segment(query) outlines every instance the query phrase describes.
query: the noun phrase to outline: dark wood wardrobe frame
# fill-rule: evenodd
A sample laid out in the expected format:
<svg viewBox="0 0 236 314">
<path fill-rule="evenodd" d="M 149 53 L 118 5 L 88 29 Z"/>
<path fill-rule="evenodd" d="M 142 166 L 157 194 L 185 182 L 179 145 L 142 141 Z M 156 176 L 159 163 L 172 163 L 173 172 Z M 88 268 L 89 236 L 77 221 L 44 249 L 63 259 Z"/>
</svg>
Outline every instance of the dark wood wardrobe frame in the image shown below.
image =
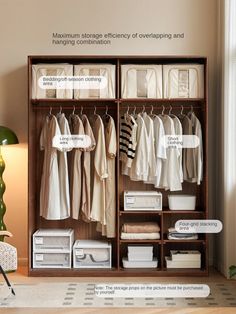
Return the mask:
<svg viewBox="0 0 236 314">
<path fill-rule="evenodd" d="M 59 56 L 28 56 L 28 137 L 29 145 L 28 188 L 28 229 L 29 251 L 29 276 L 36 276 L 136 276 L 208 276 L 208 235 L 200 235 L 199 240 L 167 240 L 166 232 L 170 222 L 183 218 L 204 219 L 208 218 L 208 108 L 208 91 L 207 58 L 194 56 L 77 56 Z M 162 190 L 164 204 L 163 211 L 159 212 L 133 212 L 122 211 L 122 190 L 155 190 L 152 185 L 146 185 L 141 182 L 131 182 L 129 178 L 120 175 L 119 154 L 118 148 L 116 163 L 116 184 L 117 194 L 116 198 L 117 210 L 117 227 L 116 238 L 112 241 L 112 269 L 32 269 L 32 234 L 39 228 L 75 228 L 75 238 L 101 239 L 101 235 L 95 232 L 94 224 L 88 224 L 70 219 L 59 221 L 48 221 L 39 216 L 39 191 L 42 168 L 43 154 L 39 148 L 39 136 L 43 120 L 51 107 L 55 113 L 61 106 L 66 113 L 70 113 L 74 106 L 79 109 L 83 106 L 85 112 L 93 114 L 95 105 L 98 113 L 104 113 L 107 105 L 110 113 L 114 117 L 117 129 L 117 134 L 119 135 L 119 115 L 126 110 L 129 104 L 131 111 L 135 105 L 138 112 L 144 105 L 148 112 L 151 104 L 154 106 L 154 112 L 161 113 L 163 104 L 168 112 L 169 105 L 173 106 L 173 112 L 179 112 L 183 104 L 186 113 L 192 107 L 197 113 L 202 125 L 204 150 L 204 173 L 203 180 L 200 186 L 184 183 L 182 193 L 195 192 L 197 196 L 197 207 L 195 211 L 169 211 L 167 205 L 167 195 L 171 193 Z M 73 64 L 86 63 L 111 63 L 116 65 L 116 99 L 46 99 L 32 100 L 31 93 L 31 65 L 39 63 L 59 63 L 61 62 Z M 121 99 L 121 83 L 120 74 L 121 64 L 160 64 L 183 63 L 196 63 L 204 65 L 204 85 L 205 93 L 203 99 Z M 158 256 L 158 269 L 124 269 L 122 265 L 122 258 L 127 252 L 127 246 L 129 244 L 154 244 L 154 251 Z M 158 221 L 161 227 L 161 240 L 131 240 L 120 240 L 120 229 L 123 221 L 141 221 L 154 220 Z M 167 269 L 165 263 L 165 255 L 169 254 L 169 249 L 199 249 L 202 254 L 202 269 Z M 119 147 L 118 135 L 117 142 Z"/>
</svg>

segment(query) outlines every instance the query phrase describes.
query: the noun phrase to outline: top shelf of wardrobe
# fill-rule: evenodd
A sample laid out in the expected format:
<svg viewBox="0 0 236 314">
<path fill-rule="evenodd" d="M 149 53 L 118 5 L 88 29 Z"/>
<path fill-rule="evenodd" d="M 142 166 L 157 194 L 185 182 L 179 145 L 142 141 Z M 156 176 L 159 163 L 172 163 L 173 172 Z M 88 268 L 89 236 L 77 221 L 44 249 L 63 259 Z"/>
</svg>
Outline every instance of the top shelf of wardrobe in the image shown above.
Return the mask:
<svg viewBox="0 0 236 314">
<path fill-rule="evenodd" d="M 189 102 L 194 105 L 194 103 L 205 103 L 207 99 L 203 98 L 178 98 L 166 99 L 168 98 L 156 99 L 151 98 L 147 99 L 139 99 L 135 98 L 123 99 L 118 98 L 114 99 L 110 98 L 98 99 L 90 99 L 92 98 L 84 99 L 57 99 L 53 98 L 51 99 L 31 99 L 31 101 L 32 105 L 43 104 L 47 105 L 53 103 L 63 103 L 68 104 L 83 103 L 87 102 L 88 103 L 104 103 L 102 102 L 122 103 L 126 104 L 133 103 L 180 103 L 182 102 L 189 103 Z"/>
</svg>

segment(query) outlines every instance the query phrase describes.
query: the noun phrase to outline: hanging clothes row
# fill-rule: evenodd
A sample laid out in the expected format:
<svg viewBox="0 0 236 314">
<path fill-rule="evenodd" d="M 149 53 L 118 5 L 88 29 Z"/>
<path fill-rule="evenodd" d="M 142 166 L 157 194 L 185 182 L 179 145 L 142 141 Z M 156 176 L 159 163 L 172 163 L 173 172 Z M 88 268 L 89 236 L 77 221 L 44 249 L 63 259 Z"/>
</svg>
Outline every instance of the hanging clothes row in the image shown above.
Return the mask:
<svg viewBox="0 0 236 314">
<path fill-rule="evenodd" d="M 136 106 L 132 114 L 129 113 L 129 107 L 124 115 L 120 118 L 120 159 L 122 163 L 121 171 L 123 175 L 128 175 L 132 181 L 142 181 L 148 184 L 152 184 L 157 188 L 162 188 L 166 190 L 175 191 L 182 190 L 182 182 L 186 181 L 199 184 L 202 180 L 203 174 L 203 154 L 202 131 L 200 122 L 192 109 L 188 114 L 184 114 L 182 109 L 180 115 L 175 115 L 171 113 L 173 107 L 170 107 L 169 114 L 164 114 L 165 106 L 160 115 L 153 114 L 153 105 L 149 115 L 145 110 L 144 105 L 141 113 L 136 114 Z M 171 136 L 196 135 L 199 139 L 199 146 L 195 148 L 183 148 L 165 147 L 162 140 L 165 135 Z"/>
<path fill-rule="evenodd" d="M 116 198 L 115 187 L 115 160 L 117 147 L 116 146 L 116 130 L 113 118 L 108 114 L 107 109 L 105 115 L 101 117 L 96 112 L 95 107 L 94 117 L 94 131 L 91 126 L 87 115 L 83 114 L 81 109 L 80 115 L 76 114 L 74 109 L 68 120 L 61 111 L 55 116 L 50 111 L 45 120 L 40 137 L 40 147 L 44 152 L 44 159 L 40 193 L 40 215 L 46 219 L 51 220 L 56 220 L 65 219 L 71 217 L 76 220 L 81 219 L 86 222 L 94 221 L 98 223 L 97 230 L 107 237 L 115 237 Z M 90 146 L 85 148 L 56 148 L 52 146 L 53 137 L 62 135 L 86 135 L 90 137 Z M 93 162 L 91 162 L 91 154 L 94 150 Z M 70 168 L 68 171 L 68 159 L 69 159 Z M 66 155 L 70 151 L 69 157 Z"/>
</svg>

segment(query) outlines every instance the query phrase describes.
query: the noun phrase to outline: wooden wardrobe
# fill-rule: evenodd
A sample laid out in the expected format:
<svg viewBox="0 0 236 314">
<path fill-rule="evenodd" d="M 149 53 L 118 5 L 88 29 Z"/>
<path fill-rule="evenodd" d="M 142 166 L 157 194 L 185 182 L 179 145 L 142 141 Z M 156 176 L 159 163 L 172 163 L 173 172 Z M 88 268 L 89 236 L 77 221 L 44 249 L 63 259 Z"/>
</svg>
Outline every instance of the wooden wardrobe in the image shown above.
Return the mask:
<svg viewBox="0 0 236 314">
<path fill-rule="evenodd" d="M 208 99 L 207 76 L 207 57 L 177 56 L 61 56 L 28 56 L 28 139 L 29 143 L 28 154 L 29 158 L 28 179 L 28 230 L 29 252 L 29 276 L 36 276 L 141 276 L 208 276 L 208 237 L 204 234 L 199 234 L 199 240 L 167 240 L 167 230 L 170 224 L 180 219 L 208 219 L 208 213 L 208 147 L 207 143 L 208 137 Z M 75 105 L 76 113 L 83 107 L 83 111 L 89 117 L 93 115 L 95 106 L 97 113 L 103 115 L 107 105 L 109 113 L 114 119 L 116 125 L 118 149 L 116 163 L 116 238 L 110 240 L 103 238 L 112 242 L 112 269 L 32 269 L 32 235 L 38 228 L 73 228 L 75 233 L 75 239 L 102 239 L 100 233 L 96 232 L 96 223 L 87 223 L 70 219 L 54 221 L 44 220 L 39 214 L 39 199 L 43 160 L 43 154 L 40 150 L 39 139 L 43 122 L 51 107 L 55 115 L 61 108 L 68 118 Z M 203 134 L 204 169 L 203 180 L 200 185 L 184 182 L 182 190 L 176 194 L 193 194 L 197 196 L 196 210 L 191 212 L 182 210 L 172 211 L 168 209 L 167 195 L 171 192 L 155 189 L 153 185 L 132 181 L 126 176 L 122 176 L 120 172 L 119 151 L 119 118 L 127 109 L 128 105 L 131 111 L 134 106 L 141 112 L 143 104 L 148 111 L 153 106 L 153 112 L 159 114 L 165 106 L 167 113 L 171 104 L 173 113 L 179 114 L 183 105 L 185 113 L 191 110 L 191 105 L 201 123 Z M 33 100 L 31 96 L 31 86 L 32 78 L 31 65 L 39 63 L 67 63 L 71 64 L 90 63 L 108 63 L 116 65 L 116 99 L 41 99 Z M 177 63 L 185 64 L 192 63 L 204 65 L 204 98 L 164 99 L 121 99 L 121 64 L 178 64 Z M 163 210 L 154 212 L 140 211 L 123 211 L 123 190 L 156 190 L 162 192 L 163 198 Z M 136 243 L 141 244 L 153 244 L 154 252 L 158 259 L 158 268 L 152 269 L 124 269 L 122 263 L 122 257 L 127 255 L 127 245 Z M 120 234 L 122 222 L 134 222 L 137 221 L 157 221 L 161 229 L 161 240 L 120 240 Z M 172 249 L 177 250 L 199 250 L 202 256 L 201 269 L 167 269 L 165 263 L 165 257 Z"/>
</svg>

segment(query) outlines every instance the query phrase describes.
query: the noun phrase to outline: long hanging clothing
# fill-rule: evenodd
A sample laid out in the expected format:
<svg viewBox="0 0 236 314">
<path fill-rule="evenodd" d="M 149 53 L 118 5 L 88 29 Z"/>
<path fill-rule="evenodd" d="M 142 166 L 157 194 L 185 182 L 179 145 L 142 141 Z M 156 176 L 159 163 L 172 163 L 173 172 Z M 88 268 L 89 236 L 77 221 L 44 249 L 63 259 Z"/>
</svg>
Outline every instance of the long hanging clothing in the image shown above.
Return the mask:
<svg viewBox="0 0 236 314">
<path fill-rule="evenodd" d="M 94 158 L 94 179 L 93 192 L 92 203 L 91 214 L 90 216 L 91 220 L 100 222 L 102 225 L 106 225 L 106 218 L 105 214 L 106 208 L 106 191 L 105 180 L 108 176 L 107 160 L 106 155 L 105 137 L 104 132 L 104 127 L 103 122 L 100 116 L 97 116 L 94 126 L 94 133 L 96 142 L 96 146 Z"/>
<path fill-rule="evenodd" d="M 67 155 L 67 151 L 69 151 L 72 149 L 68 149 L 62 148 L 62 151 L 57 151 L 58 157 L 59 176 L 60 196 L 60 205 L 61 217 L 64 218 L 68 218 L 70 215 L 70 200 L 69 183 L 68 168 Z M 64 113 L 62 113 L 57 115 L 57 119 L 61 134 L 64 135 L 71 135 L 68 122 L 66 118 Z"/>
<path fill-rule="evenodd" d="M 105 211 L 106 219 L 106 226 L 102 225 L 98 226 L 97 230 L 101 230 L 103 235 L 109 238 L 114 238 L 116 235 L 116 226 L 115 228 L 116 222 L 116 191 L 115 168 L 115 160 L 117 149 L 116 135 L 116 131 L 115 124 L 113 118 L 109 115 L 108 121 L 105 125 L 105 134 L 106 152 L 107 164 L 108 176 L 105 181 L 106 187 L 106 207 Z"/>
<path fill-rule="evenodd" d="M 182 190 L 182 186 L 181 181 L 179 166 L 179 150 L 171 147 L 166 148 L 167 154 L 167 158 L 168 159 L 164 160 L 162 173 L 161 178 L 161 183 L 160 185 L 167 190 L 173 191 L 177 191 Z M 162 120 L 165 132 L 165 135 L 170 135 L 174 136 L 175 134 L 174 123 L 172 119 L 167 115 L 159 115 Z"/>
<path fill-rule="evenodd" d="M 87 116 L 86 115 L 82 115 L 82 120 L 84 128 L 84 131 L 85 135 L 89 136 L 91 141 L 91 142 L 90 146 L 84 149 L 82 161 L 82 174 L 83 172 L 82 178 L 83 176 L 82 183 L 82 191 L 81 212 L 81 216 L 84 221 L 88 222 L 90 221 L 91 205 L 91 153 L 95 148 L 96 144 L 93 132 L 89 121 Z"/>
<path fill-rule="evenodd" d="M 81 205 L 82 191 L 82 166 L 81 162 L 82 150 L 81 148 L 74 148 L 72 152 L 71 165 L 71 202 L 72 218 L 78 220 L 79 218 Z M 84 128 L 82 120 L 80 119 L 78 115 L 72 115 L 70 118 L 71 129 L 72 131 L 71 133 L 75 135 L 84 135 Z"/>
<path fill-rule="evenodd" d="M 51 220 L 57 220 L 65 218 L 61 216 L 60 192 L 59 177 L 58 160 L 57 149 L 52 146 L 52 141 L 54 136 L 60 136 L 61 134 L 56 117 L 54 115 L 50 115 L 50 117 L 46 117 L 41 133 L 40 138 L 40 149 L 44 151 L 44 159 L 42 177 L 41 181 L 40 198 L 40 215 L 46 219 Z"/>
</svg>

